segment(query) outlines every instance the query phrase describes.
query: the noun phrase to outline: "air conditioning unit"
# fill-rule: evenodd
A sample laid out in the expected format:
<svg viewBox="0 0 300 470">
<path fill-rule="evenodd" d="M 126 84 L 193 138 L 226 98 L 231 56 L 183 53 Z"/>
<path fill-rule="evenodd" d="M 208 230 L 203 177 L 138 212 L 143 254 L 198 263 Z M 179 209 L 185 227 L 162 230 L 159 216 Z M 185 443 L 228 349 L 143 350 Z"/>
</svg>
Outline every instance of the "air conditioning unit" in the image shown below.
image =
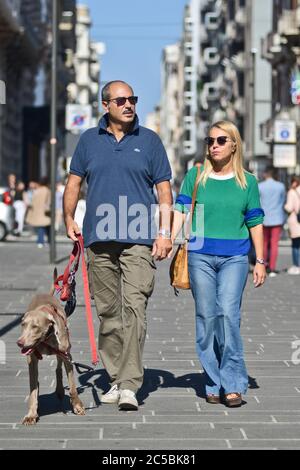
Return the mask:
<svg viewBox="0 0 300 470">
<path fill-rule="evenodd" d="M 210 12 L 205 15 L 205 25 L 207 30 L 210 31 L 214 31 L 218 29 L 219 25 L 219 13 L 217 12 Z"/>
<path fill-rule="evenodd" d="M 220 56 L 216 47 L 209 47 L 204 49 L 204 61 L 206 65 L 212 65 L 210 66 L 216 65 L 218 64 L 220 60 Z"/>
</svg>

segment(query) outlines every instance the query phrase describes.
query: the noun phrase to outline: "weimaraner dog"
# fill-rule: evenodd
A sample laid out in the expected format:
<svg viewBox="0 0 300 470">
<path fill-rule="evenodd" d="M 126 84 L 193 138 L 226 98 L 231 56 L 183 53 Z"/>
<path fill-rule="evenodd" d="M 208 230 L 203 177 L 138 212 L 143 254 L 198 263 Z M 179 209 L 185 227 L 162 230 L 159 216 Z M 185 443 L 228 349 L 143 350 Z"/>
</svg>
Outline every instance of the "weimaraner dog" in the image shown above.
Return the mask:
<svg viewBox="0 0 300 470">
<path fill-rule="evenodd" d="M 27 356 L 27 360 L 29 367 L 30 389 L 29 410 L 27 415 L 23 419 L 22 424 L 27 425 L 35 425 L 38 419 L 38 392 L 39 388 L 38 377 L 38 362 L 42 357 L 43 354 L 50 355 L 56 354 L 57 358 L 56 381 L 56 392 L 61 401 L 64 396 L 64 389 L 62 379 L 62 363 L 64 363 L 68 379 L 70 392 L 70 398 L 74 413 L 80 415 L 84 415 L 85 411 L 84 407 L 78 395 L 74 379 L 72 360 L 70 353 L 71 344 L 69 338 L 65 312 L 59 302 L 53 297 L 54 289 L 53 286 L 49 294 L 41 294 L 34 297 L 22 319 L 22 333 L 17 343 L 21 350 L 22 354 Z M 53 276 L 56 278 L 56 269 Z"/>
</svg>

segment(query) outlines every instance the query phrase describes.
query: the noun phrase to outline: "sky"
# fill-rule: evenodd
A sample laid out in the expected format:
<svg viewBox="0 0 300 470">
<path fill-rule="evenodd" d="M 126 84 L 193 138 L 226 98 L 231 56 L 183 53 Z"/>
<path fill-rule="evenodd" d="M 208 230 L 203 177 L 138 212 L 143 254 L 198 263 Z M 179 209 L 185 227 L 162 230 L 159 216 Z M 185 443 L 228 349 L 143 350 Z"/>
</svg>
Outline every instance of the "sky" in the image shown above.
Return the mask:
<svg viewBox="0 0 300 470">
<path fill-rule="evenodd" d="M 145 124 L 146 114 L 153 111 L 160 99 L 160 72 L 162 52 L 166 45 L 175 43 L 181 38 L 184 7 L 188 0 L 78 0 L 78 3 L 89 5 L 93 26 L 91 32 L 91 39 L 106 43 L 106 54 L 102 57 L 101 88 L 104 82 L 117 79 L 125 80 L 133 87 L 135 95 L 139 95 L 139 102 L 137 106 L 137 111 L 141 124 Z"/>
</svg>

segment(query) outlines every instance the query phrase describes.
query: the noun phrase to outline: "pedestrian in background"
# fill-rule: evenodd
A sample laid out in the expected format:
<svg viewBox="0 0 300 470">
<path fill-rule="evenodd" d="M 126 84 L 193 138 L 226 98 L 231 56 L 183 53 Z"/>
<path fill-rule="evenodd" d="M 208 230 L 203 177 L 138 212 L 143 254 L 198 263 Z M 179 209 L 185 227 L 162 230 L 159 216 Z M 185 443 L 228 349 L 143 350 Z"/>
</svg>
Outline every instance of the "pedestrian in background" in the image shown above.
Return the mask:
<svg viewBox="0 0 300 470">
<path fill-rule="evenodd" d="M 34 192 L 37 188 L 38 187 L 38 183 L 35 181 L 30 181 L 28 184 L 28 188 L 26 192 L 25 199 L 26 197 L 26 204 L 28 208 L 31 205 Z"/>
<path fill-rule="evenodd" d="M 86 213 L 83 226 L 83 234 L 88 257 L 89 275 L 100 321 L 99 338 L 99 351 L 101 359 L 110 377 L 111 389 L 101 397 L 102 403 L 117 403 L 120 410 L 138 410 L 138 403 L 136 393 L 143 383 L 143 369 L 142 358 L 146 333 L 146 309 L 149 298 L 153 292 L 155 267 L 154 256 L 160 260 L 165 259 L 172 247 L 170 232 L 172 201 L 170 181 L 171 171 L 166 152 L 158 136 L 152 131 L 140 126 L 136 112 L 138 98 L 134 95 L 132 87 L 122 81 L 114 81 L 106 84 L 102 91 L 102 104 L 106 113 L 99 122 L 99 126 L 86 131 L 81 137 L 71 162 L 70 173 L 64 195 L 64 215 L 68 236 L 75 241 L 80 230 L 74 219 L 74 215 L 82 182 L 86 178 L 88 183 L 86 206 Z M 152 235 L 153 204 L 155 208 L 154 186 L 156 185 L 158 200 L 162 211 L 166 208 L 160 220 L 160 229 L 157 238 Z M 130 222 L 133 218 L 129 214 L 142 210 L 143 216 L 139 223 L 140 232 L 133 231 Z M 120 200 L 126 202 L 126 210 L 122 209 Z"/>
<path fill-rule="evenodd" d="M 262 207 L 265 213 L 263 228 L 264 234 L 264 258 L 266 262 L 267 271 L 270 277 L 275 277 L 278 273 L 276 266 L 278 255 L 278 247 L 284 222 L 286 218 L 284 210 L 284 206 L 286 198 L 286 192 L 284 184 L 275 180 L 275 169 L 269 166 L 265 171 L 263 176 L 264 180 L 263 182 L 259 183 L 259 189 Z"/>
<path fill-rule="evenodd" d="M 292 260 L 293 264 L 288 270 L 288 274 L 295 275 L 300 275 L 300 224 L 296 215 L 300 214 L 300 178 L 297 176 L 293 176 L 291 180 L 291 185 L 289 190 L 287 194 L 287 199 L 286 203 L 284 207 L 288 214 L 289 214 L 287 222 L 288 224 L 289 233 L 292 243 Z"/>
<path fill-rule="evenodd" d="M 254 176 L 243 169 L 242 156 L 242 144 L 239 132 L 233 123 L 226 121 L 220 121 L 211 126 L 207 139 L 207 154 L 202 171 L 196 197 L 196 202 L 192 225 L 192 235 L 188 249 L 188 265 L 192 294 L 195 302 L 196 318 L 196 349 L 205 373 L 206 402 L 213 404 L 220 403 L 220 395 L 224 394 L 225 404 L 230 407 L 242 405 L 242 395 L 248 391 L 248 376 L 244 360 L 242 340 L 240 330 L 241 314 L 240 310 L 242 298 L 248 275 L 248 253 L 250 248 L 249 231 L 251 234 L 257 257 L 253 273 L 254 287 L 262 286 L 266 277 L 263 256 L 263 212 L 260 205 L 257 181 Z M 187 173 L 176 201 L 172 237 L 174 241 L 185 220 L 192 198 L 197 172 L 195 166 Z"/>
<path fill-rule="evenodd" d="M 45 239 L 46 235 L 49 243 L 50 238 L 50 232 L 51 218 L 50 214 L 51 198 L 51 192 L 48 186 L 48 178 L 44 177 L 40 181 L 36 190 L 34 191 L 31 204 L 28 209 L 26 217 L 26 221 L 29 225 L 33 226 L 37 234 L 37 248 L 43 248 L 45 243 Z"/>
<path fill-rule="evenodd" d="M 8 185 L 8 189 L 10 193 L 12 200 L 14 200 L 16 188 L 16 185 L 17 179 L 15 174 L 12 173 L 8 175 L 7 179 Z"/>
<path fill-rule="evenodd" d="M 13 205 L 15 209 L 15 218 L 17 223 L 17 227 L 14 233 L 16 236 L 20 236 L 22 234 L 24 226 L 24 221 L 26 210 L 27 205 L 26 204 L 26 198 L 25 185 L 23 181 L 19 181 L 16 185 Z"/>
</svg>

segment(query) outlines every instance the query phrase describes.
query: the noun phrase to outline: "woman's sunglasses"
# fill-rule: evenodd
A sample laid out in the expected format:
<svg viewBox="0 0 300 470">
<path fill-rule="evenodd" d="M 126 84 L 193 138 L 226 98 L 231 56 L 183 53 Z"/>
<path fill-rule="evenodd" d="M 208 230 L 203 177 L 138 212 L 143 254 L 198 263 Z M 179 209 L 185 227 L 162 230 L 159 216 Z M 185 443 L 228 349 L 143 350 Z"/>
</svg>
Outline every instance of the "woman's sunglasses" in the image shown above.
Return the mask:
<svg viewBox="0 0 300 470">
<path fill-rule="evenodd" d="M 115 102 L 116 103 L 118 107 L 126 105 L 127 99 L 131 105 L 136 105 L 136 104 L 138 101 L 138 96 L 130 96 L 128 97 L 119 97 L 107 100 L 108 102 L 111 101 Z"/>
<path fill-rule="evenodd" d="M 232 141 L 226 136 L 218 136 L 217 138 L 207 137 L 205 137 L 205 141 L 208 146 L 209 147 L 211 147 L 214 143 L 216 139 L 218 145 L 223 146 L 227 143 L 225 142 Z"/>
</svg>

